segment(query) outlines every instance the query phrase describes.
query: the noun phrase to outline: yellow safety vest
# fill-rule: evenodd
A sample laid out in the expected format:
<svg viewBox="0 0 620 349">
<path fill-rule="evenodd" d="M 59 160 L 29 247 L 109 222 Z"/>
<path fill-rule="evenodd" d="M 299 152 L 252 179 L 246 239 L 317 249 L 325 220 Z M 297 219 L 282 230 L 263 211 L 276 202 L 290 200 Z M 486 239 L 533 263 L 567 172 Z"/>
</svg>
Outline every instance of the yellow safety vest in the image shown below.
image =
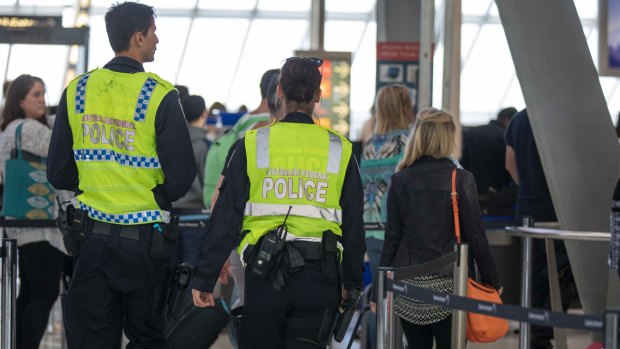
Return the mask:
<svg viewBox="0 0 620 349">
<path fill-rule="evenodd" d="M 287 240 L 321 241 L 324 232 L 328 230 L 341 237 L 342 211 L 340 205 L 340 198 L 346 171 L 352 150 L 351 143 L 334 131 L 314 124 L 280 122 L 273 125 L 250 131 L 245 135 L 245 147 L 247 155 L 247 172 L 250 183 L 250 194 L 245 209 L 242 230 L 248 232 L 242 240 L 238 249 L 241 256 L 248 245 L 255 245 L 259 239 L 269 231 L 282 224 L 290 207 L 290 213 L 286 221 L 288 229 Z"/>
<path fill-rule="evenodd" d="M 155 118 L 158 107 L 167 93 L 174 89 L 173 85 L 154 74 L 139 72 L 131 74 L 117 72 L 106 69 L 97 69 L 82 75 L 71 82 L 67 88 L 67 109 L 73 140 L 73 151 L 79 174 L 79 189 L 83 192 L 76 197 L 78 206 L 88 211 L 90 217 L 96 220 L 126 225 L 169 221 L 169 213 L 160 209 L 155 200 L 151 190 L 158 184 L 163 183 L 164 175 L 157 156 L 156 146 Z"/>
</svg>

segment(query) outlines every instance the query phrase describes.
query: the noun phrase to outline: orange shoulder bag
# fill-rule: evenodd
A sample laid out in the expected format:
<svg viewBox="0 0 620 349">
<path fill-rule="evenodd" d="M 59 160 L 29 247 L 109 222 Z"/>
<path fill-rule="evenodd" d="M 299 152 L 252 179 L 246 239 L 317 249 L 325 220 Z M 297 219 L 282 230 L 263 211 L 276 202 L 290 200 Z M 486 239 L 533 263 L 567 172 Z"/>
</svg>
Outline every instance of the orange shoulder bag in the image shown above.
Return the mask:
<svg viewBox="0 0 620 349">
<path fill-rule="evenodd" d="M 466 333 L 468 341 L 482 343 L 494 342 L 500 339 L 507 333 L 509 328 L 507 319 L 504 319 L 471 312 L 467 314 L 467 328 Z M 496 289 L 482 285 L 471 278 L 468 278 L 468 297 L 473 299 L 495 303 L 502 304 L 501 299 Z M 458 209 L 458 203 L 456 185 L 456 168 L 452 170 L 452 189 L 451 196 L 453 211 L 456 240 L 459 245 L 461 242 L 460 227 Z"/>
</svg>

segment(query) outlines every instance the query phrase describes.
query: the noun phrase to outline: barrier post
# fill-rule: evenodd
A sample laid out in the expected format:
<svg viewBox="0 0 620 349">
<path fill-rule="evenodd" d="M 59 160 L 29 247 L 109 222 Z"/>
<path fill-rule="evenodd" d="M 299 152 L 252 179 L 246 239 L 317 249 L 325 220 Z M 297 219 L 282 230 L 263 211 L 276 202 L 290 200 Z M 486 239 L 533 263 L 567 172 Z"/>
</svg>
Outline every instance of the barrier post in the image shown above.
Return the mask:
<svg viewBox="0 0 620 349">
<path fill-rule="evenodd" d="M 395 347 L 395 323 L 394 300 L 394 294 L 391 292 L 387 292 L 386 285 L 386 279 L 394 279 L 394 268 L 384 267 L 380 267 L 376 269 L 378 274 L 376 291 L 377 293 L 377 349 L 391 349 Z"/>
<path fill-rule="evenodd" d="M 15 320 L 16 296 L 16 282 L 17 274 L 16 270 L 17 258 L 17 239 L 3 239 L 2 246 L 2 272 L 1 327 L 0 336 L 1 334 L 1 349 L 16 349 L 16 343 L 15 338 L 16 334 Z"/>
<path fill-rule="evenodd" d="M 606 311 L 604 315 L 605 320 L 604 329 L 605 330 L 604 337 L 604 348 L 609 349 L 620 349 L 620 311 Z"/>
<path fill-rule="evenodd" d="M 522 267 L 521 292 L 521 307 L 530 308 L 531 302 L 531 292 L 532 270 L 532 237 L 522 237 Z M 520 322 L 519 347 L 521 349 L 529 349 L 530 343 L 530 324 L 526 322 Z M 534 227 L 534 218 L 531 216 L 523 216 L 523 227 Z"/>
<path fill-rule="evenodd" d="M 454 279 L 453 294 L 464 297 L 467 297 L 468 276 L 468 244 L 464 243 L 456 247 L 459 252 L 459 257 L 454 266 Z M 454 309 L 452 312 L 452 328 L 451 349 L 465 349 L 466 345 L 466 335 L 467 313 L 464 311 Z"/>
</svg>

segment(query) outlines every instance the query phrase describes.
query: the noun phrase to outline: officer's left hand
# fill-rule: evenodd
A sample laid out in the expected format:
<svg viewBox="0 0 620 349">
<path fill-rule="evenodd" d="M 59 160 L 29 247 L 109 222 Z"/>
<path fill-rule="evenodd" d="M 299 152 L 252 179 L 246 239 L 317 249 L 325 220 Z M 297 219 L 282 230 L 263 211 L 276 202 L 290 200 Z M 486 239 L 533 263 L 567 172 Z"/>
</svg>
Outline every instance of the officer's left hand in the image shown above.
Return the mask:
<svg viewBox="0 0 620 349">
<path fill-rule="evenodd" d="M 192 295 L 194 303 L 195 306 L 204 308 L 205 307 L 215 306 L 214 299 L 213 294 L 208 292 L 204 292 L 194 289 L 192 289 Z"/>
</svg>

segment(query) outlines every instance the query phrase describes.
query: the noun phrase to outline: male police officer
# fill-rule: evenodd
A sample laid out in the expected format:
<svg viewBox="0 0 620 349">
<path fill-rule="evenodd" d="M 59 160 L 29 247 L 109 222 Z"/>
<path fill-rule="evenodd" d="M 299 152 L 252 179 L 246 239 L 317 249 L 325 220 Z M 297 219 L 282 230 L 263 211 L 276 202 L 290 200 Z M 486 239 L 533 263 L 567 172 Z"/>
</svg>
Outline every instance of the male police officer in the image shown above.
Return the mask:
<svg viewBox="0 0 620 349">
<path fill-rule="evenodd" d="M 162 235 L 174 230 L 169 221 L 170 203 L 183 196 L 190 187 L 196 175 L 196 167 L 186 123 L 179 102 L 178 94 L 171 84 L 154 74 L 144 72 L 143 63 L 153 61 L 158 41 L 152 7 L 131 2 L 111 6 L 105 17 L 107 33 L 116 57 L 102 68 L 85 73 L 70 83 L 62 95 L 52 136 L 48 160 L 48 178 L 55 188 L 75 191 L 78 195 L 73 202 L 77 209 L 88 213 L 87 223 L 77 227 L 75 219 L 71 228 L 84 236 L 69 289 L 63 300 L 65 327 L 69 348 L 119 348 L 123 329 L 130 342 L 128 348 L 169 348 L 163 334 L 164 319 L 151 313 L 155 287 L 163 280 L 165 256 L 153 250 L 158 241 L 165 241 Z"/>
<path fill-rule="evenodd" d="M 360 288 L 365 248 L 362 217 L 363 203 L 361 181 L 350 143 L 335 132 L 313 123 L 312 112 L 321 95 L 321 60 L 293 57 L 286 60 L 282 68 L 278 87 L 278 95 L 284 102 L 285 117 L 272 125 L 247 132 L 243 141 L 236 144 L 227 166 L 219 197 L 213 211 L 209 235 L 204 239 L 199 270 L 192 286 L 193 302 L 199 307 L 214 305 L 212 290 L 229 250 L 236 244 L 246 268 L 245 304 L 241 318 L 240 348 L 310 348 L 325 347 L 331 336 L 333 321 L 341 295 L 340 280 L 347 291 Z M 341 260 L 343 273 L 338 272 Z"/>
</svg>

